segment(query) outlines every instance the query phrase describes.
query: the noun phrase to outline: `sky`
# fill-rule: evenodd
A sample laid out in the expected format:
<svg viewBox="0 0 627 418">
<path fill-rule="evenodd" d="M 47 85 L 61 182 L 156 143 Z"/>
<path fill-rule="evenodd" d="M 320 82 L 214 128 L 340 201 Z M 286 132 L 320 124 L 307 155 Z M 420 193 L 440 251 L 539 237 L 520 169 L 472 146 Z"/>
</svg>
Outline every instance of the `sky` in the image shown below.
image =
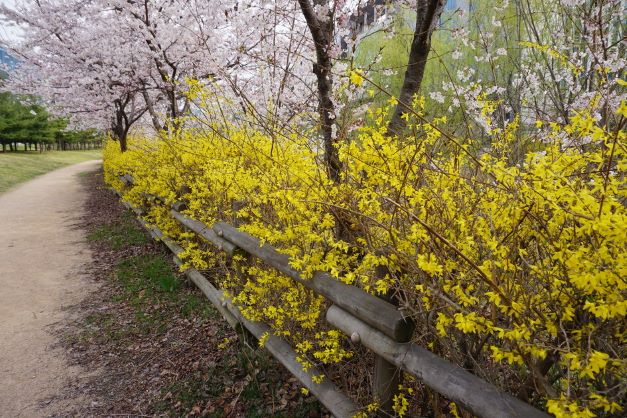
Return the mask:
<svg viewBox="0 0 627 418">
<path fill-rule="evenodd" d="M 13 27 L 9 27 L 4 23 L 0 21 L 0 41 L 7 41 L 12 42 L 10 41 L 20 40 L 20 35 L 24 32 L 19 28 Z M 18 3 L 22 3 L 22 0 L 0 0 L 0 4 L 12 8 Z"/>
</svg>

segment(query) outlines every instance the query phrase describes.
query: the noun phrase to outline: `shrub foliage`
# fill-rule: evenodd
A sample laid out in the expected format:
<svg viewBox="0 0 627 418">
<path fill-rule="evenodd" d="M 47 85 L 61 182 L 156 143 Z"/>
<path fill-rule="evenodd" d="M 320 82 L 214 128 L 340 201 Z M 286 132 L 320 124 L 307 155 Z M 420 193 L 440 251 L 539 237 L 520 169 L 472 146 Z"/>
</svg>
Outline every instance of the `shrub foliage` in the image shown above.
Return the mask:
<svg viewBox="0 0 627 418">
<path fill-rule="evenodd" d="M 184 198 L 188 203 L 186 214 L 209 225 L 219 220 L 230 222 L 291 256 L 292 265 L 308 276 L 320 270 L 371 293 L 391 296 L 418 324 L 414 342 L 468 369 L 496 385 L 559 416 L 583 417 L 617 415 L 622 411 L 626 386 L 625 335 L 627 256 L 626 247 L 627 225 L 625 170 L 627 166 L 624 125 L 627 114 L 625 103 L 615 110 L 616 130 L 599 123 L 592 109 L 578 113 L 568 124 L 538 122 L 522 158 L 511 156 L 523 129 L 518 118 L 479 141 L 445 133 L 445 118 L 426 121 L 420 100 L 416 100 L 407 122 L 414 134 L 404 139 L 388 138 L 385 127 L 387 109 L 368 112 L 369 123 L 339 148 L 343 170 L 341 183 L 330 181 L 317 150 L 302 132 L 274 138 L 251 128 L 215 126 L 189 127 L 158 142 L 134 137 L 129 151 L 121 154 L 118 143 L 110 141 L 105 148 L 105 176 L 110 185 L 122 191 L 118 176 L 129 173 L 136 182 L 123 196 L 135 205 L 146 206 L 145 194 L 159 195 L 169 204 Z M 228 274 L 216 280 L 233 297 L 246 317 L 271 324 L 275 333 L 291 340 L 299 353 L 303 367 L 348 361 L 354 353 L 346 339 L 324 322 L 325 301 L 280 274 L 261 265 L 241 260 L 241 267 L 248 275 Z M 146 218 L 184 246 L 186 264 L 205 270 L 222 258 L 170 218 L 167 206 L 151 205 Z M 399 416 L 416 407 L 411 387 L 419 384 L 409 380 L 394 403 Z M 455 404 L 449 404 L 450 413 L 457 414 Z M 491 103 L 482 103 L 489 115 Z M 383 266 L 388 274 L 376 274 Z M 364 404 L 377 400 L 362 398 Z"/>
</svg>

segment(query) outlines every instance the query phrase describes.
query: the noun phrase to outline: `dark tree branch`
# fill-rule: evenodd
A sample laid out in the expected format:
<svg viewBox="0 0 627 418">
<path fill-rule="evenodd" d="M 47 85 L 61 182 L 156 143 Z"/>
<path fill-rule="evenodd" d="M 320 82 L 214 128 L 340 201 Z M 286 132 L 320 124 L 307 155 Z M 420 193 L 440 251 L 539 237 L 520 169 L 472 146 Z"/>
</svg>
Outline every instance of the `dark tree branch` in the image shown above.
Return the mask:
<svg viewBox="0 0 627 418">
<path fill-rule="evenodd" d="M 431 47 L 431 36 L 437 25 L 447 0 L 418 0 L 416 14 L 416 26 L 412 43 L 407 67 L 403 84 L 395 110 L 388 126 L 388 135 L 400 135 L 406 124 L 406 119 L 402 116 L 407 113 L 407 107 L 411 105 L 415 94 L 419 91 L 423 77 L 428 55 Z"/>
<path fill-rule="evenodd" d="M 335 108 L 331 97 L 332 91 L 331 60 L 329 52 L 332 39 L 334 26 L 332 13 L 328 16 L 326 21 L 322 22 L 317 17 L 312 2 L 308 0 L 298 0 L 300 7 L 312 36 L 315 45 L 316 61 L 313 67 L 313 71 L 317 78 L 318 100 L 318 109 L 320 116 L 321 131 L 324 144 L 324 157 L 329 176 L 334 182 L 339 182 L 341 167 L 337 147 L 338 138 L 334 133 L 336 122 Z M 324 4 L 325 0 L 313 0 L 318 5 Z"/>
</svg>

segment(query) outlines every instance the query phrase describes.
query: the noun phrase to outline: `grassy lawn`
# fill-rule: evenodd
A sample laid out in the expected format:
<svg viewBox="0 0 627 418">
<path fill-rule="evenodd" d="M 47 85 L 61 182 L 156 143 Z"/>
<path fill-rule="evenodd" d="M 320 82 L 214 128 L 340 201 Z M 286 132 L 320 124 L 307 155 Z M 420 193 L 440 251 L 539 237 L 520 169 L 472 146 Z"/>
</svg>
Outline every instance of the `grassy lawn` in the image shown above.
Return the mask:
<svg viewBox="0 0 627 418">
<path fill-rule="evenodd" d="M 90 150 L 86 151 L 50 151 L 41 153 L 34 151 L 26 152 L 26 151 L 6 153 L 0 153 L 0 193 L 4 192 L 16 185 L 40 175 L 61 167 L 84 161 L 101 158 L 101 150 Z"/>
</svg>

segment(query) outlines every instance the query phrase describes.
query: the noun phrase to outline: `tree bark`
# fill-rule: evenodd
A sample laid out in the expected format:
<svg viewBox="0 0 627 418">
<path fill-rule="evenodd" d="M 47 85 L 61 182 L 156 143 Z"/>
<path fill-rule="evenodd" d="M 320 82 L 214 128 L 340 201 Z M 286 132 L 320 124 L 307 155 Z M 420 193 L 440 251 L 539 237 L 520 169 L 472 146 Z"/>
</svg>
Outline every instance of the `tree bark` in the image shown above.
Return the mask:
<svg viewBox="0 0 627 418">
<path fill-rule="evenodd" d="M 160 122 L 159 118 L 154 108 L 153 102 L 149 95 L 148 91 L 146 90 L 146 86 L 145 84 L 142 93 L 143 97 L 151 119 L 153 126 L 157 133 L 161 131 L 163 127 Z"/>
<path fill-rule="evenodd" d="M 391 120 L 388 125 L 388 135 L 400 135 L 407 122 L 403 115 L 407 113 L 409 108 L 412 104 L 414 95 L 419 91 L 423 77 L 428 55 L 431 47 L 431 36 L 438 23 L 445 4 L 447 0 L 418 0 L 416 14 L 416 26 L 410 52 L 407 68 L 405 73 L 403 85 L 401 89 L 396 107 Z"/>
<path fill-rule="evenodd" d="M 329 176 L 335 182 L 339 182 L 340 178 L 341 167 L 337 147 L 338 142 L 336 124 L 336 116 L 333 102 L 331 98 L 332 88 L 331 59 L 329 53 L 332 40 L 334 25 L 332 15 L 328 16 L 326 21 L 320 21 L 314 11 L 314 5 L 323 5 L 328 2 L 324 0 L 314 0 L 313 5 L 310 0 L 298 0 L 300 7 L 312 36 L 315 45 L 316 61 L 313 66 L 313 71 L 317 78 L 318 102 L 318 109 L 324 146 L 324 158 Z"/>
<path fill-rule="evenodd" d="M 130 94 L 126 94 L 123 98 L 116 99 L 114 102 L 115 106 L 115 118 L 112 124 L 112 131 L 119 141 L 121 150 L 124 153 L 127 149 L 127 139 L 128 133 L 132 125 L 140 119 L 147 110 L 147 108 L 136 109 L 134 103 L 134 95 Z M 130 104 L 130 110 L 126 107 Z"/>
<path fill-rule="evenodd" d="M 121 153 L 127 150 L 126 132 L 124 120 L 125 121 L 124 115 L 125 117 L 124 109 L 128 101 L 127 99 L 124 103 L 118 98 L 115 102 L 115 121 L 112 129 L 114 133 L 120 144 Z"/>
</svg>

